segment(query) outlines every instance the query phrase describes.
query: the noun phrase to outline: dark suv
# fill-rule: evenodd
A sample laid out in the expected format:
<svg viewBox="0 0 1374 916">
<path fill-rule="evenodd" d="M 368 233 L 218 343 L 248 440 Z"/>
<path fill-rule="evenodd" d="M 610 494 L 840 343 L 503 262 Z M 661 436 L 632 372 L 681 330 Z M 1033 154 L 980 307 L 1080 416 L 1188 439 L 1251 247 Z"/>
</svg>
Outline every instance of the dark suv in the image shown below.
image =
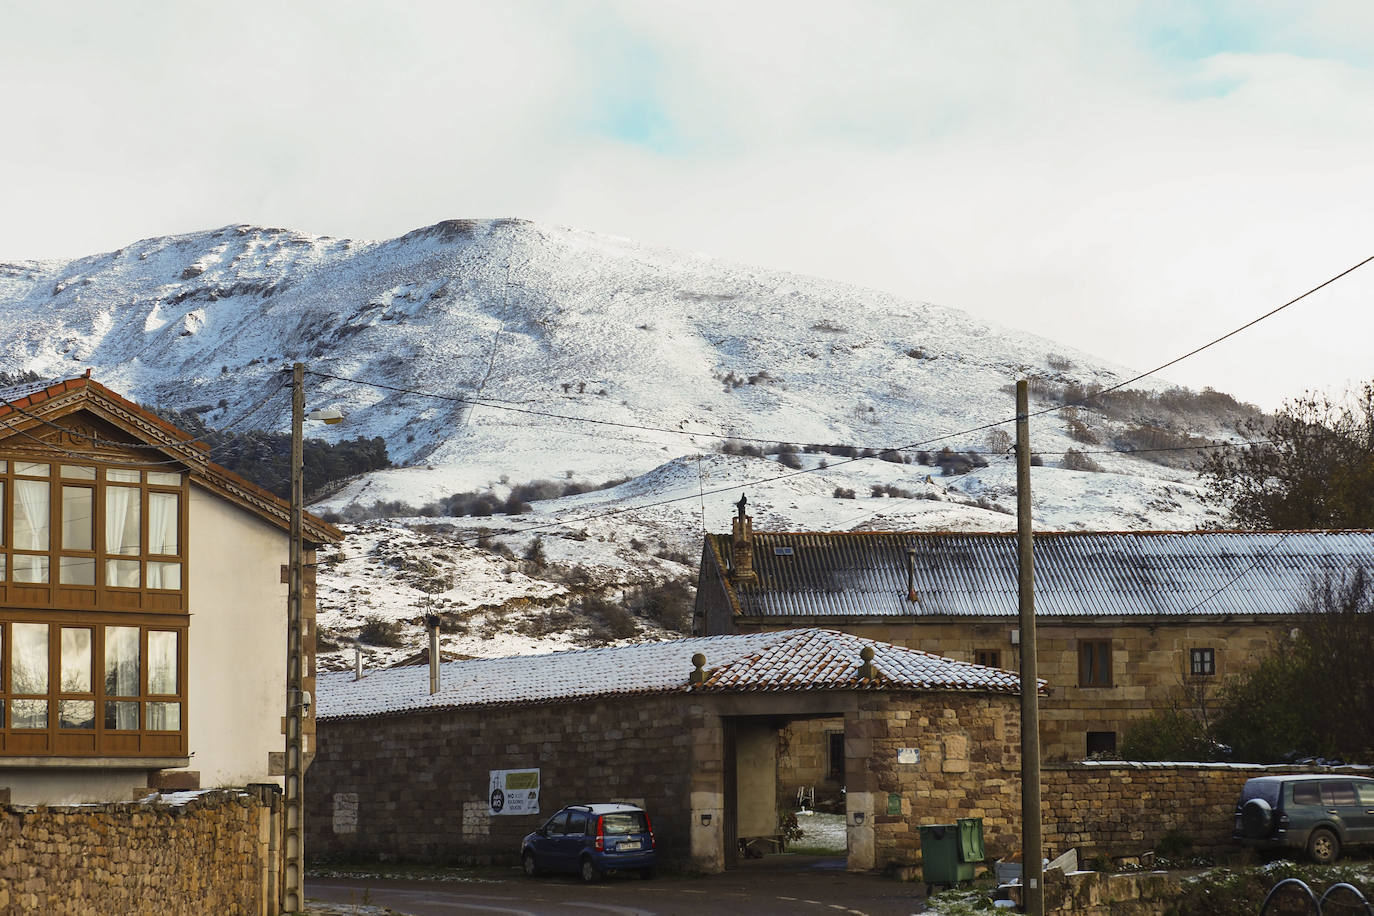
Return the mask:
<svg viewBox="0 0 1374 916">
<path fill-rule="evenodd" d="M 1322 864 L 1335 862 L 1344 846 L 1374 844 L 1374 778 L 1326 775 L 1286 775 L 1254 778 L 1246 781 L 1236 806 L 1233 839 L 1244 845 L 1263 850 L 1305 850 L 1312 861 Z"/>
<path fill-rule="evenodd" d="M 545 870 L 578 873 L 585 882 L 593 882 L 606 872 L 635 870 L 644 878 L 652 878 L 655 865 L 655 841 L 649 817 L 641 808 L 620 804 L 570 805 L 557 812 L 538 830 L 527 835 L 522 841 L 521 860 L 525 874 L 533 876 Z"/>
</svg>

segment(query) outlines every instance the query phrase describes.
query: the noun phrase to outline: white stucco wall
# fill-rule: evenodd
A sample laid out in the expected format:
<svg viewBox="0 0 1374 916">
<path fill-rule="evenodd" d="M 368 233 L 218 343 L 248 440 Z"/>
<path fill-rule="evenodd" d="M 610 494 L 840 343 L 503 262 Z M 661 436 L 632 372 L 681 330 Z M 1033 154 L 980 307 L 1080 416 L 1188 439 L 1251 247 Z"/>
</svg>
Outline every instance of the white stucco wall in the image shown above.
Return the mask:
<svg viewBox="0 0 1374 916">
<path fill-rule="evenodd" d="M 284 714 L 287 585 L 281 582 L 280 568 L 288 562 L 289 535 L 240 508 L 193 486 L 190 499 L 188 576 L 190 620 L 189 630 L 188 739 L 192 756 L 189 768 L 201 772 L 201 787 L 240 786 L 253 782 L 282 781 L 269 778 L 268 752 L 284 750 L 281 721 Z"/>
</svg>

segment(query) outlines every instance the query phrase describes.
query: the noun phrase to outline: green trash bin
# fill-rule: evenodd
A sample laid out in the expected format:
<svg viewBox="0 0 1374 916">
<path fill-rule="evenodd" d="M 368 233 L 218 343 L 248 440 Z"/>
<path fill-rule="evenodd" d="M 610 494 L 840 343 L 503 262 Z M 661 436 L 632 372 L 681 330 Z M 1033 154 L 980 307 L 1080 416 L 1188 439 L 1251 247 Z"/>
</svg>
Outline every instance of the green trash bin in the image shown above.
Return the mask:
<svg viewBox="0 0 1374 916">
<path fill-rule="evenodd" d="M 937 884 L 952 888 L 965 881 L 971 881 L 974 876 L 974 864 L 963 862 L 961 858 L 960 826 L 953 824 L 941 825 L 924 825 L 920 827 L 923 870 L 923 876 L 928 896 Z M 979 840 L 981 844 L 981 822 L 979 822 Z"/>
<path fill-rule="evenodd" d="M 981 818 L 962 818 L 957 821 L 958 834 L 959 856 L 961 862 L 971 865 L 984 862 L 986 857 L 983 834 L 983 823 Z"/>
</svg>

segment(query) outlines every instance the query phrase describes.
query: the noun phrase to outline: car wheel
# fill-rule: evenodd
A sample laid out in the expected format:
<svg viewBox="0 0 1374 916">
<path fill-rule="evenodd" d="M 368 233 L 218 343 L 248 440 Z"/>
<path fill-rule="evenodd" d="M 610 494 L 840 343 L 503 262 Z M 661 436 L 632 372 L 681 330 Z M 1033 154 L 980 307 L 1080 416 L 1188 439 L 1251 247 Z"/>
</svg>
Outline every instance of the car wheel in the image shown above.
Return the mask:
<svg viewBox="0 0 1374 916">
<path fill-rule="evenodd" d="M 527 850 L 522 857 L 522 868 L 526 876 L 533 877 L 539 875 L 540 871 L 532 851 Z"/>
<path fill-rule="evenodd" d="M 1310 859 L 1316 864 L 1331 864 L 1338 859 L 1340 852 L 1340 842 L 1335 833 L 1326 828 L 1316 828 L 1310 836 L 1307 848 Z"/>
<path fill-rule="evenodd" d="M 640 870 L 640 877 L 644 880 L 649 880 L 655 878 L 655 871 L 653 867 L 649 867 Z"/>
<path fill-rule="evenodd" d="M 600 878 L 601 874 L 590 858 L 582 858 L 580 866 L 579 873 L 583 882 L 588 883 L 596 882 Z"/>
</svg>

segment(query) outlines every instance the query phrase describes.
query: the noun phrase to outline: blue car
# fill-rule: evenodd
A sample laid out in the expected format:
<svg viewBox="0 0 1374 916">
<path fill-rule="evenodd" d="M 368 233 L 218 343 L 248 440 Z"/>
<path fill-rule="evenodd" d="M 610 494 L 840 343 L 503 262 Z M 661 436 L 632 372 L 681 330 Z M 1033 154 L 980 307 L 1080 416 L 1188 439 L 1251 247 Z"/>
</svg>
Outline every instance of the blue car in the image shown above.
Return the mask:
<svg viewBox="0 0 1374 916">
<path fill-rule="evenodd" d="M 585 882 L 594 882 L 608 872 L 636 871 L 645 879 L 653 877 L 655 865 L 655 841 L 649 816 L 639 807 L 620 804 L 570 805 L 558 811 L 539 829 L 527 835 L 522 841 L 521 860 L 525 873 L 531 877 L 546 871 L 577 873 Z"/>
</svg>

